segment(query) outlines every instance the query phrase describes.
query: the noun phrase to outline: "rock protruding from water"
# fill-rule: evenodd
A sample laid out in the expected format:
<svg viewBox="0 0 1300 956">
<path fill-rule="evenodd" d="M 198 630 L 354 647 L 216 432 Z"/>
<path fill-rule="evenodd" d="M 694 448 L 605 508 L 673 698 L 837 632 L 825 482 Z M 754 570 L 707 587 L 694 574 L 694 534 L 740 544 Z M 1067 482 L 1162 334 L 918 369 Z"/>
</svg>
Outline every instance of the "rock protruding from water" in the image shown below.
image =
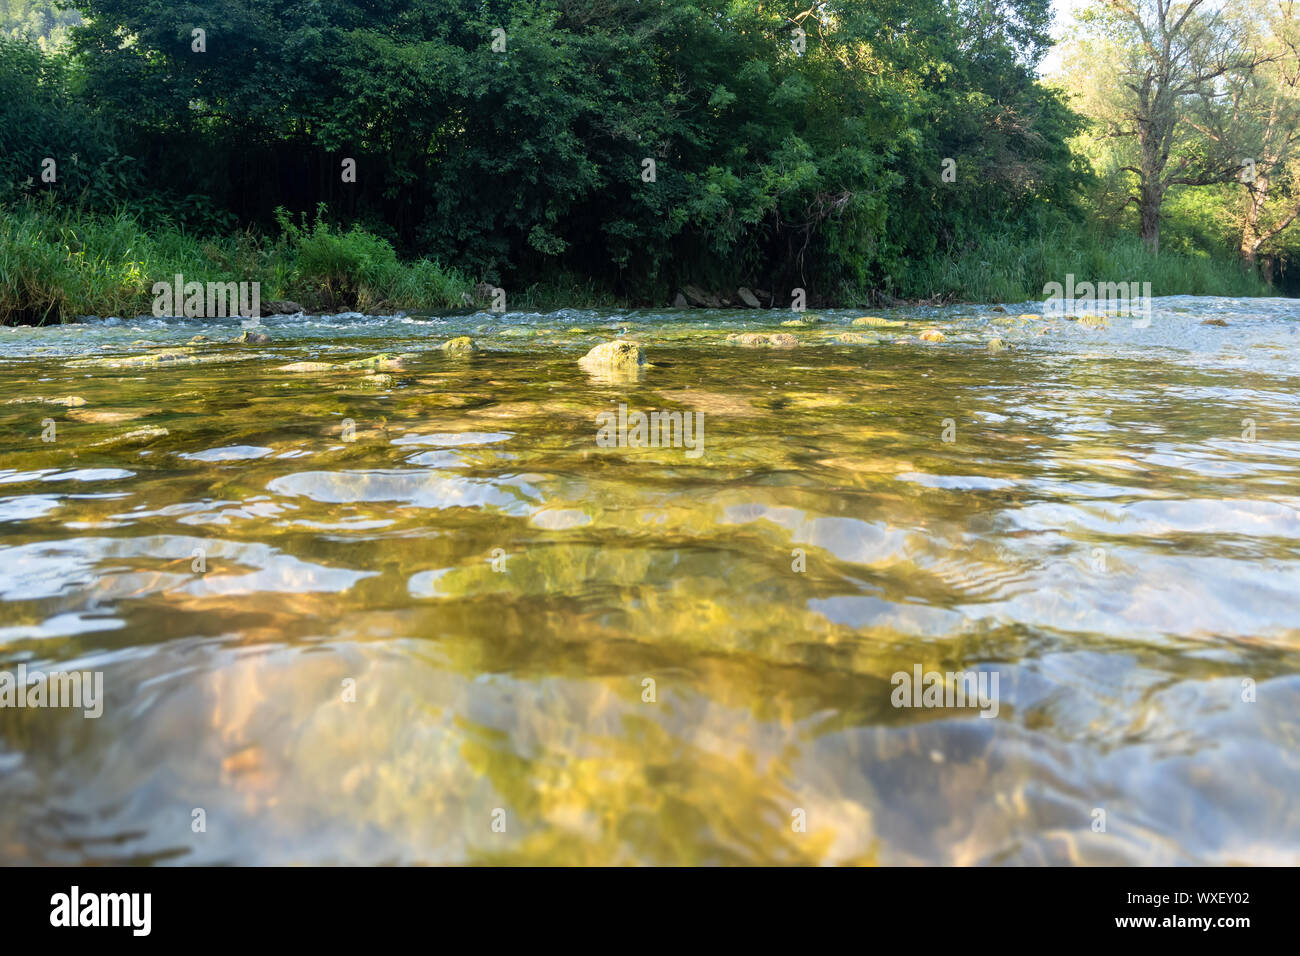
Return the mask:
<svg viewBox="0 0 1300 956">
<path fill-rule="evenodd" d="M 261 303 L 260 316 L 294 315 L 306 312 L 303 306 L 290 300 L 272 300 Z"/>
<path fill-rule="evenodd" d="M 647 365 L 644 349 L 636 342 L 619 340 L 602 343 L 593 347 L 579 362 L 579 366 L 590 372 L 615 371 L 635 371 Z"/>
<path fill-rule="evenodd" d="M 693 285 L 686 285 L 682 291 L 690 306 L 702 308 L 721 308 L 722 302 L 718 297 Z"/>
<path fill-rule="evenodd" d="M 866 326 L 884 328 L 894 328 L 903 327 L 907 324 L 901 321 L 888 319 L 876 316 L 863 316 L 853 320 L 851 324 L 855 326 Z"/>
<path fill-rule="evenodd" d="M 238 338 L 233 341 L 238 344 L 264 345 L 271 342 L 271 338 L 268 334 L 251 330 L 245 330 Z"/>
<path fill-rule="evenodd" d="M 457 336 L 443 343 L 440 347 L 443 351 L 454 354 L 469 354 L 478 350 L 477 346 L 473 339 L 469 336 Z"/>
</svg>

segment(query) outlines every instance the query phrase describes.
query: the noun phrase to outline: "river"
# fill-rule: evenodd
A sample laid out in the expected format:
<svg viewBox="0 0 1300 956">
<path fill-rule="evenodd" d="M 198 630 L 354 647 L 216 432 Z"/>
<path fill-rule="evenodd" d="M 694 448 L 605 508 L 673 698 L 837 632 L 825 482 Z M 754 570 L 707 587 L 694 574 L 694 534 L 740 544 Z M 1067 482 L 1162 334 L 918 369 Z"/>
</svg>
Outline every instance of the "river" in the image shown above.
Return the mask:
<svg viewBox="0 0 1300 956">
<path fill-rule="evenodd" d="M 1035 316 L 1042 303 L 885 310 L 886 325 L 850 325 L 862 312 L 792 313 L 635 311 L 262 319 L 266 345 L 233 344 L 239 320 L 137 319 L 0 330 L 0 670 L 103 674 L 102 714 L 70 707 L 0 706 L 0 863 L 1300 864 L 1300 302 L 1171 297 L 1157 299 L 1149 328 L 1115 317 L 1103 327 Z M 681 411 L 700 423 L 699 448 L 597 442 L 598 415 Z M 997 694 L 980 706 L 916 706 L 897 676 L 936 673 L 945 684 L 976 674 Z M 650 364 L 637 372 L 589 373 L 577 361 L 600 341 L 639 341 Z M 795 347 L 748 347 L 726 337 L 753 331 L 794 336 Z M 460 334 L 474 337 L 472 354 L 437 348 Z M 384 353 L 375 371 L 349 364 Z"/>
</svg>

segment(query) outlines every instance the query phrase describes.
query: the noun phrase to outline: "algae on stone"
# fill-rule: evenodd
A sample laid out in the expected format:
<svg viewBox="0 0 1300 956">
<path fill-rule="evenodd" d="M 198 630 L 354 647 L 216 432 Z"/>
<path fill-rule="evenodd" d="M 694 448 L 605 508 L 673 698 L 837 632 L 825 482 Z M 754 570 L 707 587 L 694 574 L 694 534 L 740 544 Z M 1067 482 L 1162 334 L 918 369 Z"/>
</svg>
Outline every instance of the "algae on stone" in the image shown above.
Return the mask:
<svg viewBox="0 0 1300 956">
<path fill-rule="evenodd" d="M 743 333 L 734 333 L 727 336 L 726 341 L 736 344 L 749 347 L 763 347 L 767 346 L 785 348 L 795 347 L 799 344 L 798 339 L 787 333 L 768 333 L 747 332 Z"/>
<path fill-rule="evenodd" d="M 644 350 L 639 343 L 623 340 L 618 340 L 602 343 L 593 347 L 588 353 L 579 360 L 579 365 L 588 370 L 622 370 L 637 369 L 647 364 Z"/>
</svg>

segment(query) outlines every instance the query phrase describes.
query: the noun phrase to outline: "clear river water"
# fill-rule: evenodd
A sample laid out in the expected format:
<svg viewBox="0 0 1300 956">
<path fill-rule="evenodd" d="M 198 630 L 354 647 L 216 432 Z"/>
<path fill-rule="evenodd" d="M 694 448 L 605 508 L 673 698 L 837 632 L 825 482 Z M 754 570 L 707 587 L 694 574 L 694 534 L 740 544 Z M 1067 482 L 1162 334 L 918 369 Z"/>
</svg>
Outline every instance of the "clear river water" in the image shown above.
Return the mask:
<svg viewBox="0 0 1300 956">
<path fill-rule="evenodd" d="M 1300 301 L 1158 298 L 1149 328 L 1113 316 L 1104 326 L 1040 317 L 1041 304 L 895 309 L 853 326 L 863 312 L 617 311 L 261 319 L 269 344 L 236 344 L 240 320 L 109 319 L 51 328 L 0 329 L 0 672 L 102 674 L 100 716 L 72 707 L 0 706 L 0 863 L 1300 864 Z M 704 426 L 699 448 L 598 443 L 597 415 L 689 412 Z M 996 707 L 899 705 L 898 674 L 996 676 Z M 650 365 L 635 371 L 587 371 L 578 361 L 594 344 L 638 341 Z M 792 336 L 786 348 L 727 339 L 746 331 Z M 471 354 L 438 347 L 461 334 L 475 339 Z"/>
</svg>

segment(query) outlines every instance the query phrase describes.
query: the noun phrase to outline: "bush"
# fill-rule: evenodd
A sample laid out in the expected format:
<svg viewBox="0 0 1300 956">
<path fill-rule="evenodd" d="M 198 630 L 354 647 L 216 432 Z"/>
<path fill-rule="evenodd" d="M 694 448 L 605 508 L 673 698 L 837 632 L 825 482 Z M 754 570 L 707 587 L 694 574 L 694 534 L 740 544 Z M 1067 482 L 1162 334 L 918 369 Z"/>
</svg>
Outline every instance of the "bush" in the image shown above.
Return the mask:
<svg viewBox="0 0 1300 956">
<path fill-rule="evenodd" d="M 435 310 L 461 307 L 472 286 L 462 275 L 426 259 L 403 265 L 387 241 L 355 227 L 343 233 L 318 220 L 310 226 L 288 223 L 280 239 L 270 242 L 250 231 L 203 241 L 169 219 L 152 220 L 147 227 L 138 214 L 123 209 L 112 215 L 76 214 L 47 201 L 0 209 L 0 323 L 43 323 L 69 321 L 81 315 L 132 316 L 152 312 L 152 285 L 181 273 L 187 281 L 259 281 L 262 301 L 290 296 L 317 310 L 360 309 L 364 311 Z"/>
</svg>

